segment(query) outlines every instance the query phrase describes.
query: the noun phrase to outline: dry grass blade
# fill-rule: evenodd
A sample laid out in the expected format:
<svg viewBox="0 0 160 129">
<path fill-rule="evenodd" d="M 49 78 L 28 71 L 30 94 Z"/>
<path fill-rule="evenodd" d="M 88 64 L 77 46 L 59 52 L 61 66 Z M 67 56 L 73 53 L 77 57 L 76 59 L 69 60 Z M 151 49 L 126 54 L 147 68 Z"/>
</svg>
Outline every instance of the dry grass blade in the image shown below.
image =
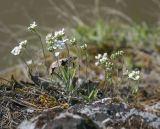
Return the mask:
<svg viewBox="0 0 160 129">
<path fill-rule="evenodd" d="M 16 100 L 10 99 L 10 101 L 25 107 L 30 108 L 36 108 L 36 105 L 33 104 L 23 100 L 18 99 L 20 100 Z"/>
</svg>

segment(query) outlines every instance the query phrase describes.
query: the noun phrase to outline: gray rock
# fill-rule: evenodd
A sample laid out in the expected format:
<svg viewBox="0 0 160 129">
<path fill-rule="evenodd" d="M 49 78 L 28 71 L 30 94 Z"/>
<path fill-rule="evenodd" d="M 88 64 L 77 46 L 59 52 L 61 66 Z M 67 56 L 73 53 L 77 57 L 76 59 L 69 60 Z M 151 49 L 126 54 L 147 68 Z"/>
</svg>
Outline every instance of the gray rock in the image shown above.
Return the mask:
<svg viewBox="0 0 160 129">
<path fill-rule="evenodd" d="M 106 98 L 104 99 L 90 104 L 84 105 L 86 104 L 77 104 L 71 107 L 66 111 L 50 111 L 42 113 L 41 115 L 32 119 L 31 120 L 22 122 L 19 126 L 18 129 L 103 129 L 112 129 L 119 129 L 124 128 L 128 129 L 130 128 L 137 129 L 141 128 L 142 129 L 160 129 L 160 117 L 159 117 L 154 114 L 147 112 L 140 111 L 136 109 L 132 108 L 131 109 L 124 103 L 118 102 L 120 103 L 116 103 L 110 98 Z"/>
<path fill-rule="evenodd" d="M 78 114 L 74 114 L 66 112 L 65 113 L 61 113 L 55 116 L 54 117 L 49 115 L 49 114 L 46 115 L 45 113 L 35 118 L 28 121 L 25 121 L 21 123 L 18 127 L 18 129 L 100 129 L 100 127 L 94 122 L 89 118 L 85 116 L 82 116 Z"/>
</svg>

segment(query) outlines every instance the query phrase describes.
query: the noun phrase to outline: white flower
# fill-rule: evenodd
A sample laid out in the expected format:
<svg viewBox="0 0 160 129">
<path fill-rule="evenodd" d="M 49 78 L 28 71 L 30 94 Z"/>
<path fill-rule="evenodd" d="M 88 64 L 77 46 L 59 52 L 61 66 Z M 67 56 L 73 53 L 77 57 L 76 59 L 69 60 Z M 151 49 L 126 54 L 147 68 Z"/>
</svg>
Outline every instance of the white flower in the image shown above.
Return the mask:
<svg viewBox="0 0 160 129">
<path fill-rule="evenodd" d="M 13 48 L 11 52 L 12 54 L 16 56 L 20 54 L 22 47 L 23 46 L 17 46 Z"/>
<path fill-rule="evenodd" d="M 64 28 L 63 29 L 55 32 L 54 34 L 54 38 L 64 37 L 63 36 L 65 35 Z"/>
<path fill-rule="evenodd" d="M 99 54 L 96 56 L 95 57 L 97 60 L 98 61 L 94 64 L 98 65 L 101 64 L 105 64 L 108 60 L 107 53 L 102 54 L 104 55 Z"/>
<path fill-rule="evenodd" d="M 35 30 L 37 26 L 36 22 L 35 21 L 31 24 L 30 25 L 28 28 L 29 31 L 35 31 Z"/>
<path fill-rule="evenodd" d="M 80 46 L 82 50 L 83 48 L 85 50 L 87 48 L 87 44 L 85 44 L 81 46 Z"/>
<path fill-rule="evenodd" d="M 107 57 L 107 53 L 105 53 L 104 52 L 103 57 Z"/>
<path fill-rule="evenodd" d="M 61 52 L 55 52 L 55 56 L 58 57 L 60 53 Z"/>
<path fill-rule="evenodd" d="M 59 49 L 63 49 L 65 45 L 65 42 L 62 40 L 58 40 L 55 45 L 55 47 L 57 47 Z"/>
<path fill-rule="evenodd" d="M 139 80 L 140 76 L 140 72 L 138 71 L 132 71 L 132 72 L 128 74 L 128 78 L 129 78 L 136 81 Z"/>
<path fill-rule="evenodd" d="M 108 60 L 107 53 L 104 53 L 103 55 L 99 60 L 102 65 L 104 63 Z"/>
<path fill-rule="evenodd" d="M 46 43 L 48 44 L 52 44 L 54 40 L 53 34 L 52 33 L 48 33 L 50 34 L 47 34 L 46 39 Z"/>
<path fill-rule="evenodd" d="M 73 38 L 71 39 L 70 40 L 70 44 L 72 45 L 76 45 L 76 40 L 77 39 Z"/>
<path fill-rule="evenodd" d="M 66 38 L 62 40 L 64 41 L 63 42 L 65 43 L 70 40 Z"/>
<path fill-rule="evenodd" d="M 14 47 L 11 52 L 13 55 L 19 55 L 22 49 L 26 47 L 27 43 L 27 40 L 23 40 L 25 41 L 21 41 L 18 46 Z"/>
<path fill-rule="evenodd" d="M 63 29 L 59 31 L 56 31 L 54 34 L 54 35 L 51 33 L 47 34 L 46 38 L 46 42 L 48 46 L 48 50 L 51 52 L 52 52 L 57 49 L 63 49 L 64 48 L 66 43 L 68 40 L 65 36 L 64 29 Z"/>
<path fill-rule="evenodd" d="M 29 65 L 30 65 L 34 62 L 32 60 L 28 60 L 26 63 Z"/>
<path fill-rule="evenodd" d="M 95 56 L 95 59 L 99 59 L 103 56 L 101 54 L 97 54 L 99 55 Z"/>
<path fill-rule="evenodd" d="M 66 43 L 68 40 L 69 39 L 65 39 L 61 40 L 55 40 L 53 47 L 53 48 L 58 49 L 63 49 L 64 48 Z"/>
<path fill-rule="evenodd" d="M 108 63 L 107 61 L 105 65 L 106 69 L 107 70 L 112 70 L 113 66 L 113 63 L 108 61 Z"/>
<path fill-rule="evenodd" d="M 23 40 L 25 41 L 21 41 L 19 44 L 19 46 L 24 47 L 26 47 L 27 43 L 27 40 Z"/>
<path fill-rule="evenodd" d="M 108 58 L 107 57 L 103 57 L 99 60 L 101 64 L 102 63 L 105 63 L 106 62 Z"/>
<path fill-rule="evenodd" d="M 118 51 L 115 53 L 111 54 L 110 58 L 112 59 L 116 59 L 123 55 L 125 53 L 122 51 Z"/>
<path fill-rule="evenodd" d="M 49 48 L 53 49 L 51 50 L 53 51 L 57 49 L 62 49 L 66 46 L 65 45 L 66 40 L 57 40 L 59 41 L 55 41 L 52 45 L 51 43 Z"/>
</svg>

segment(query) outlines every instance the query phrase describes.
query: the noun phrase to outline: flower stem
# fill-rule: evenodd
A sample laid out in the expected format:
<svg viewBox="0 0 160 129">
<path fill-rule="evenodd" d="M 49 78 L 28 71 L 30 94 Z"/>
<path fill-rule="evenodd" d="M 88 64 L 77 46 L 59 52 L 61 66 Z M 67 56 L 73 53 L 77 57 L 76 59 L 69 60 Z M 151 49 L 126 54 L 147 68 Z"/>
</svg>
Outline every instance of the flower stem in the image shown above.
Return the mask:
<svg viewBox="0 0 160 129">
<path fill-rule="evenodd" d="M 88 74 L 88 68 L 87 70 L 88 66 L 88 54 L 86 50 L 85 49 L 86 61 L 86 80 L 88 76 L 87 72 Z"/>
<path fill-rule="evenodd" d="M 78 63 L 77 61 L 78 65 L 78 87 L 79 85 L 80 73 L 80 60 L 81 52 L 78 47 L 79 46 L 75 46 L 76 48 L 77 53 L 78 57 Z"/>
<path fill-rule="evenodd" d="M 67 44 L 65 42 L 66 50 L 67 48 L 68 60 L 68 87 L 70 87 L 70 60 L 69 62 L 70 54 L 69 49 Z"/>
<path fill-rule="evenodd" d="M 42 48 L 44 59 L 44 65 L 45 63 L 47 73 L 49 73 L 47 66 L 47 64 L 45 52 L 42 40 L 41 36 L 36 30 L 35 32 L 40 41 L 41 46 Z"/>
</svg>

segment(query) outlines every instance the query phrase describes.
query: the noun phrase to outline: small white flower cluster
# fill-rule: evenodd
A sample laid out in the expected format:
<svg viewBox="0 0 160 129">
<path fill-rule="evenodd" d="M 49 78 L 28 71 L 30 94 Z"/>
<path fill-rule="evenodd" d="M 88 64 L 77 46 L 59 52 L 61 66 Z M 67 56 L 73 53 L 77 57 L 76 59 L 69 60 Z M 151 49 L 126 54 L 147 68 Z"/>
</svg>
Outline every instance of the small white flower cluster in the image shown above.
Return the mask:
<svg viewBox="0 0 160 129">
<path fill-rule="evenodd" d="M 71 39 L 70 40 L 70 44 L 72 45 L 76 45 L 76 40 L 77 39 L 73 38 Z"/>
<path fill-rule="evenodd" d="M 12 54 L 16 56 L 17 55 L 19 55 L 21 51 L 21 47 L 19 46 L 17 46 L 13 48 L 11 52 Z"/>
<path fill-rule="evenodd" d="M 133 80 L 136 81 L 140 79 L 140 71 L 135 71 L 133 70 L 132 72 L 128 74 L 128 78 Z"/>
<path fill-rule="evenodd" d="M 112 70 L 113 66 L 113 63 L 108 61 L 107 63 L 106 61 L 105 67 L 107 71 L 108 71 Z"/>
<path fill-rule="evenodd" d="M 122 51 L 118 51 L 115 53 L 111 54 L 110 58 L 113 59 L 115 59 L 123 55 L 125 53 Z"/>
<path fill-rule="evenodd" d="M 87 49 L 87 44 L 85 44 L 79 47 L 82 49 L 85 50 Z"/>
<path fill-rule="evenodd" d="M 27 40 L 23 40 L 25 41 L 21 41 L 19 44 L 19 46 L 23 47 L 24 49 L 27 45 Z"/>
<path fill-rule="evenodd" d="M 18 46 L 14 47 L 11 52 L 12 54 L 16 56 L 20 54 L 23 48 L 25 48 L 27 44 L 27 40 L 23 40 L 25 41 L 21 41 Z"/>
<path fill-rule="evenodd" d="M 28 28 L 29 31 L 33 31 L 34 32 L 37 27 L 37 25 L 35 21 L 33 23 L 32 22 Z"/>
<path fill-rule="evenodd" d="M 104 68 L 106 76 L 105 74 L 106 79 L 107 78 L 111 78 L 113 68 L 113 64 L 110 58 L 108 58 L 108 54 L 106 53 L 102 54 L 104 55 L 99 54 L 96 56 L 94 57 L 97 59 L 97 63 L 96 61 L 95 65 L 100 65 Z"/>
<path fill-rule="evenodd" d="M 54 37 L 52 33 L 48 33 L 46 37 L 46 43 L 50 45 L 51 44 L 53 43 L 54 39 Z"/>
<path fill-rule="evenodd" d="M 65 45 L 65 42 L 66 44 L 68 40 L 65 36 L 65 33 L 63 28 L 62 30 L 55 32 L 54 35 L 51 33 L 47 34 L 46 38 L 46 42 L 48 46 L 48 50 L 51 52 L 52 52 L 57 49 L 63 49 Z"/>
<path fill-rule="evenodd" d="M 55 52 L 55 57 L 58 57 L 60 53 L 61 52 Z"/>
<path fill-rule="evenodd" d="M 58 39 L 59 38 L 63 37 L 65 35 L 64 28 L 62 28 L 62 30 L 57 31 L 54 33 L 54 37 Z"/>
<path fill-rule="evenodd" d="M 113 65 L 115 65 L 111 62 L 113 62 L 113 59 L 115 59 L 123 55 L 124 52 L 122 51 L 116 51 L 118 52 L 112 54 L 110 55 L 112 56 L 108 57 L 107 53 L 102 54 L 104 55 L 99 54 L 96 56 L 94 57 L 97 59 L 97 63 L 96 61 L 95 65 L 103 65 L 104 66 L 106 71 L 110 71 L 110 73 L 113 68 Z"/>
<path fill-rule="evenodd" d="M 97 59 L 97 62 L 95 64 L 96 66 L 100 65 L 104 65 L 107 61 L 108 60 L 107 53 L 102 54 L 104 55 L 100 54 L 99 53 L 96 57 L 95 55 L 95 59 Z"/>
</svg>

